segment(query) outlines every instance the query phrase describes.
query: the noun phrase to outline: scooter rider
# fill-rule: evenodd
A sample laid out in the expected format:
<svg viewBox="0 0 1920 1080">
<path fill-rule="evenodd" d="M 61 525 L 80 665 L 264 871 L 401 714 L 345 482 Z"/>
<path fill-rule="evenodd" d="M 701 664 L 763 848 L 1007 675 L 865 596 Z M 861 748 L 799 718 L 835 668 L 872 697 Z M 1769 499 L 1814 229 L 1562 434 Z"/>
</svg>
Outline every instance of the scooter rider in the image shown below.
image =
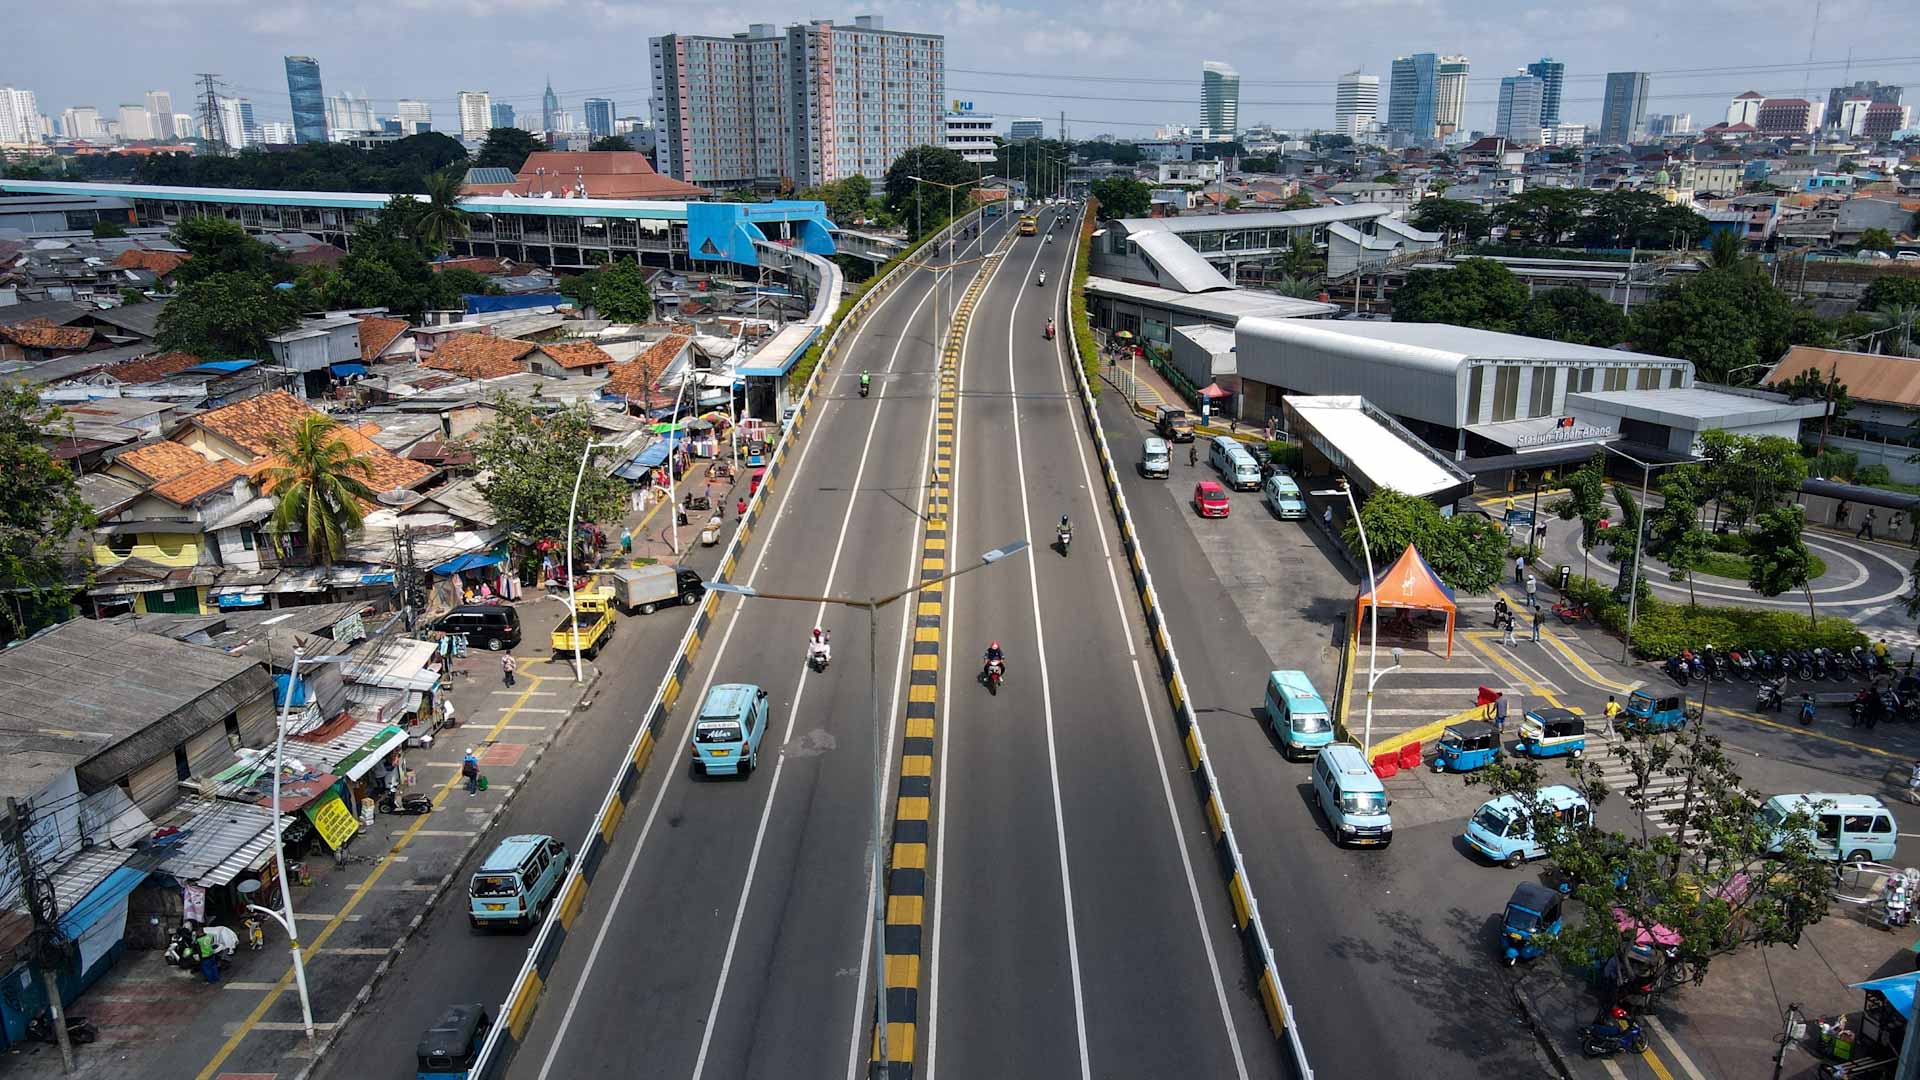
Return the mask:
<svg viewBox="0 0 1920 1080">
<path fill-rule="evenodd" d="M 1045 338 L 1052 341 L 1055 335 L 1055 324 L 1053 318 L 1049 317 L 1046 322 L 1045 331 Z"/>
<path fill-rule="evenodd" d="M 863 368 L 860 377 L 860 389 L 863 395 L 867 393 L 870 387 L 870 382 L 871 378 L 869 372 Z"/>
<path fill-rule="evenodd" d="M 808 650 L 809 660 L 817 658 L 824 663 L 830 663 L 831 656 L 830 633 L 817 626 L 812 630 Z"/>
<path fill-rule="evenodd" d="M 1046 271 L 1043 269 L 1039 271 L 1037 284 L 1043 287 L 1046 283 Z"/>
<path fill-rule="evenodd" d="M 1004 654 L 999 642 L 995 640 L 990 643 L 985 652 L 982 672 L 983 676 L 994 662 L 998 662 L 1002 665 L 1002 669 L 1004 674 Z"/>
</svg>

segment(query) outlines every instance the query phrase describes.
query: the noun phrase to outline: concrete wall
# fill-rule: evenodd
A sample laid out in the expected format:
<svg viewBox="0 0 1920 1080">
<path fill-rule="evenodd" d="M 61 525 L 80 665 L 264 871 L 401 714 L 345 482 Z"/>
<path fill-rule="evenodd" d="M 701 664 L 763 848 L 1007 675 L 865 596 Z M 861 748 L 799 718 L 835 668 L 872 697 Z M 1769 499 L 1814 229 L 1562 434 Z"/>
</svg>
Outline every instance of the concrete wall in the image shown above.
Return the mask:
<svg viewBox="0 0 1920 1080">
<path fill-rule="evenodd" d="M 1854 454 L 1861 466 L 1878 464 L 1886 466 L 1893 480 L 1900 483 L 1920 484 L 1920 464 L 1909 464 L 1907 458 L 1920 452 L 1912 447 L 1889 443 L 1828 435 L 1826 445 L 1829 449 Z M 1817 421 L 1810 421 L 1809 425 L 1817 425 Z"/>
</svg>

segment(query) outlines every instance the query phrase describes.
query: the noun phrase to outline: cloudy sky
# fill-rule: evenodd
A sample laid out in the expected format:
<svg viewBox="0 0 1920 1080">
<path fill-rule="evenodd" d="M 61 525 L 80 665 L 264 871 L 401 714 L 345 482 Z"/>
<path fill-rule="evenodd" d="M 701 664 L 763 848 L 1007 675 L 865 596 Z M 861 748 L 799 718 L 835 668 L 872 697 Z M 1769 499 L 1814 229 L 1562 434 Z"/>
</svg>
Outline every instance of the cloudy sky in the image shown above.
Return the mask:
<svg viewBox="0 0 1920 1080">
<path fill-rule="evenodd" d="M 1913 87 L 1905 101 L 1920 105 L 1920 0 L 1617 0 L 1571 4 L 1549 0 L 1347 0 L 1298 8 L 1275 0 L 842 0 L 843 6 L 747 0 L 737 5 L 647 4 L 597 0 L 143 0 L 63 0 L 61 18 L 12 20 L 0 80 L 35 91 L 49 116 L 71 105 L 95 105 L 106 115 L 155 87 L 173 92 L 176 111 L 191 111 L 195 72 L 218 72 L 233 94 L 252 98 L 260 120 L 290 119 L 282 55 L 302 52 L 318 59 L 327 91 L 366 93 L 382 113 L 400 96 L 427 100 L 439 130 L 455 128 L 455 92 L 482 88 L 526 114 L 549 76 L 564 106 L 577 114 L 585 96 L 611 97 L 622 115 L 646 115 L 649 36 L 668 32 L 729 34 L 749 24 L 879 14 L 890 28 L 946 35 L 949 97 L 973 100 L 979 112 L 1047 117 L 1049 135 L 1063 111 L 1074 136 L 1147 136 L 1157 124 L 1197 124 L 1198 71 L 1202 60 L 1227 60 L 1243 75 L 1241 121 L 1300 128 L 1331 125 L 1333 80 L 1355 67 L 1384 77 L 1395 54 L 1464 52 L 1473 64 L 1465 123 L 1490 128 L 1500 76 L 1546 54 L 1568 64 L 1562 119 L 1597 124 L 1605 71 L 1651 71 L 1651 112 L 1690 112 L 1697 128 L 1724 118 L 1727 98 L 1748 88 L 1779 96 L 1868 77 Z"/>
</svg>

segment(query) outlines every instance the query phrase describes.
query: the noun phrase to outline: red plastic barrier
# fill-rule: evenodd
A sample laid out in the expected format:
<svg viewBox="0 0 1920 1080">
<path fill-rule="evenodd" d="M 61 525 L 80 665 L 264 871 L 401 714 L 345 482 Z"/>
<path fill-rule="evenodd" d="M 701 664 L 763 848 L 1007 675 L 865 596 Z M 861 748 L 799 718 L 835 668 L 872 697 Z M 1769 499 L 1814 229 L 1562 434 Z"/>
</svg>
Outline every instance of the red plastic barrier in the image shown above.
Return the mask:
<svg viewBox="0 0 1920 1080">
<path fill-rule="evenodd" d="M 1394 753 L 1387 753 L 1376 756 L 1372 764 L 1373 770 L 1377 777 L 1384 780 L 1393 776 L 1399 772 L 1398 755 Z"/>
<path fill-rule="evenodd" d="M 1420 742 L 1416 741 L 1403 746 L 1400 750 L 1397 764 L 1400 769 L 1407 770 L 1417 769 L 1422 764 L 1422 748 Z"/>
</svg>

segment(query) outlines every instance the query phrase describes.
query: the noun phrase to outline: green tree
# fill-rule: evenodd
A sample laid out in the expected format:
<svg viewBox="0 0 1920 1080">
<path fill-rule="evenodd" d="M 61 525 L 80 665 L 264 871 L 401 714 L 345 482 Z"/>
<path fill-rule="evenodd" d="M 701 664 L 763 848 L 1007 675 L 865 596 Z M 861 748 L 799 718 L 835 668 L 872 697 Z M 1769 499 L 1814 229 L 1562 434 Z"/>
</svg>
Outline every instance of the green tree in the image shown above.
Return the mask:
<svg viewBox="0 0 1920 1080">
<path fill-rule="evenodd" d="M 416 319 L 426 311 L 460 306 L 458 287 L 454 280 L 437 276 L 412 231 L 421 227 L 419 201 L 397 195 L 377 218 L 361 222 L 353 232 L 348 254 L 330 274 L 318 275 L 320 298 L 328 308 L 381 307 Z"/>
<path fill-rule="evenodd" d="M 1662 506 L 1650 512 L 1646 542 L 1649 551 L 1668 564 L 1670 581 L 1688 583 L 1690 606 L 1697 606 L 1693 576 L 1713 551 L 1711 534 L 1701 527 L 1701 508 L 1711 496 L 1708 470 L 1699 464 L 1683 464 L 1669 469 L 1661 478 Z"/>
<path fill-rule="evenodd" d="M 514 537 L 525 543 L 566 538 L 569 507 L 580 465 L 594 436 L 592 411 L 580 404 L 550 411 L 538 408 L 534 403 L 501 394 L 492 399 L 496 418 L 472 437 L 471 443 L 481 476 L 480 493 Z M 626 502 L 626 485 L 603 468 L 588 466 L 579 482 L 579 522 L 617 519 Z"/>
<path fill-rule="evenodd" d="M 1665 287 L 1658 298 L 1636 309 L 1632 337 L 1639 351 L 1691 360 L 1704 380 L 1722 382 L 1730 372 L 1750 364 L 1772 363 L 1793 344 L 1824 344 L 1828 334 L 1817 318 L 1797 305 L 1770 282 L 1765 271 L 1747 259 L 1726 269 L 1710 269 Z"/>
<path fill-rule="evenodd" d="M 1441 198 L 1426 198 L 1415 204 L 1408 215 L 1408 220 L 1414 227 L 1425 231 L 1442 233 L 1450 239 L 1476 239 L 1486 236 L 1491 229 L 1492 219 L 1484 209 L 1472 202 Z"/>
<path fill-rule="evenodd" d="M 1732 270 L 1740 268 L 1748 262 L 1743 241 L 1734 231 L 1722 230 L 1713 234 L 1709 247 L 1708 268 L 1715 270 Z"/>
<path fill-rule="evenodd" d="M 73 595 L 91 581 L 87 563 L 74 557 L 76 537 L 95 525 L 95 515 L 81 495 L 75 474 L 45 448 L 48 434 L 72 429 L 59 409 L 41 404 L 35 389 L 17 384 L 0 385 L 0 581 L 6 581 L 6 603 L 0 603 L 0 616 L 10 637 L 21 637 L 68 616 Z"/>
<path fill-rule="evenodd" d="M 1717 428 L 1702 433 L 1700 457 L 1706 470 L 1708 497 L 1724 510 L 1734 527 L 1743 527 L 1752 515 L 1774 508 L 1790 500 L 1808 476 L 1808 464 L 1797 441 L 1777 436 L 1756 437 L 1731 434 Z"/>
<path fill-rule="evenodd" d="M 1898 348 L 1901 355 L 1911 356 L 1913 352 L 1912 346 L 1914 326 L 1920 319 L 1920 304 L 1901 303 L 1891 305 L 1875 312 L 1872 318 L 1875 323 L 1882 326 L 1895 328 L 1900 331 Z"/>
<path fill-rule="evenodd" d="M 1749 586 L 1759 595 L 1771 598 L 1795 588 L 1804 590 L 1809 607 L 1810 624 L 1817 627 L 1818 623 L 1811 587 L 1813 560 L 1803 541 L 1804 509 L 1796 505 L 1785 505 L 1763 511 L 1756 516 L 1749 565 Z"/>
<path fill-rule="evenodd" d="M 1662 205 L 1642 227 L 1637 239 L 1639 247 L 1667 247 L 1690 248 L 1695 246 L 1708 235 L 1712 227 L 1704 216 L 1687 207 L 1675 205 Z"/>
<path fill-rule="evenodd" d="M 1376 183 L 1391 184 L 1397 184 L 1400 179 L 1400 175 L 1392 171 L 1388 171 L 1378 174 L 1372 178 L 1372 182 Z"/>
<path fill-rule="evenodd" d="M 1579 223 L 1577 234 L 1582 242 L 1593 247 L 1627 247 L 1637 242 L 1659 211 L 1667 205 L 1657 193 L 1618 188 L 1591 198 L 1588 215 Z"/>
<path fill-rule="evenodd" d="M 1537 243 L 1549 246 L 1555 245 L 1579 226 L 1586 211 L 1593 201 L 1594 193 L 1585 189 L 1565 188 L 1529 188 L 1494 210 L 1494 219 L 1508 227 L 1510 234 L 1517 234 Z"/>
<path fill-rule="evenodd" d="M 1093 182 L 1090 188 L 1093 198 L 1098 201 L 1100 216 L 1104 219 L 1130 218 L 1146 216 L 1151 210 L 1151 189 L 1143 182 L 1131 177 L 1115 176 Z"/>
<path fill-rule="evenodd" d="M 1581 154 L 1579 150 L 1571 147 L 1561 147 L 1550 151 L 1547 156 L 1548 162 L 1556 164 L 1578 164 L 1581 160 Z"/>
<path fill-rule="evenodd" d="M 945 225 L 949 203 L 948 192 L 937 184 L 963 184 L 977 178 L 975 167 L 953 150 L 924 144 L 907 150 L 889 167 L 883 184 L 887 208 L 900 220 L 905 223 L 911 240 L 936 231 Z M 965 204 L 966 191 L 956 191 L 952 203 L 957 214 Z M 920 183 L 915 177 L 936 183 Z"/>
<path fill-rule="evenodd" d="M 98 239 L 123 238 L 127 235 L 126 229 L 121 223 L 107 219 L 99 219 L 94 222 L 91 230 L 93 237 Z"/>
<path fill-rule="evenodd" d="M 1241 202 L 1238 196 L 1230 196 L 1225 200 L 1224 207 L 1227 211 L 1234 211 L 1240 209 Z"/>
<path fill-rule="evenodd" d="M 1675 932 L 1680 941 L 1651 974 L 1654 995 L 1703 981 L 1714 959 L 1745 949 L 1798 941 L 1803 931 L 1827 914 L 1834 869 L 1813 849 L 1814 816 L 1802 810 L 1777 825 L 1760 816 L 1764 797 L 1747 786 L 1717 737 L 1696 721 L 1677 732 L 1615 739 L 1606 752 L 1630 776 L 1628 791 L 1643 790 L 1651 780 L 1678 779 L 1674 802 L 1631 799 L 1631 829 L 1611 832 L 1555 813 L 1538 795 L 1547 778 L 1537 761 L 1523 758 L 1500 761 L 1468 780 L 1517 799 L 1546 851 L 1552 877 L 1563 884 L 1571 902 L 1561 931 L 1547 941 L 1549 952 L 1571 966 L 1627 966 L 1639 930 L 1659 925 Z M 1597 810 L 1612 792 L 1597 760 L 1572 761 L 1573 784 Z"/>
<path fill-rule="evenodd" d="M 271 443 L 274 463 L 262 473 L 262 491 L 276 500 L 267 531 L 282 541 L 296 532 L 304 537 L 306 548 L 320 565 L 331 565 L 345 555 L 348 542 L 360 531 L 364 518 L 363 504 L 372 503 L 377 496 L 368 482 L 373 474 L 368 460 L 356 456 L 351 446 L 339 433 L 338 421 L 317 412 L 302 417 L 292 428 L 274 437 Z"/>
<path fill-rule="evenodd" d="M 1325 260 L 1308 237 L 1296 234 L 1291 239 L 1288 247 L 1282 256 L 1281 264 L 1284 274 L 1295 277 L 1308 277 L 1324 270 Z"/>
<path fill-rule="evenodd" d="M 137 288 L 125 287 L 120 290 L 120 297 L 122 306 L 132 306 L 148 302 L 149 298 L 144 292 Z"/>
<path fill-rule="evenodd" d="M 653 304 L 644 271 L 630 258 L 622 258 L 584 277 L 578 286 L 581 291 L 572 295 L 593 308 L 599 317 L 618 323 L 644 323 L 652 316 Z"/>
<path fill-rule="evenodd" d="M 1830 402 L 1829 410 L 1832 417 L 1838 419 L 1850 411 L 1852 405 L 1847 385 L 1813 367 L 1809 366 L 1790 379 L 1772 381 L 1770 389 L 1786 394 L 1793 401 L 1816 399 Z M 1916 309 L 1916 317 L 1920 317 L 1920 309 Z"/>
<path fill-rule="evenodd" d="M 1608 558 L 1621 566 L 1618 583 L 1613 594 L 1624 603 L 1632 590 L 1644 600 L 1648 594 L 1647 584 L 1637 557 L 1636 546 L 1641 543 L 1642 509 L 1631 488 L 1617 481 L 1613 486 L 1614 497 L 1620 511 L 1619 524 L 1605 531 L 1600 540 L 1608 547 Z"/>
<path fill-rule="evenodd" d="M 1313 194 L 1305 190 L 1300 190 L 1288 198 L 1282 205 L 1283 209 L 1292 210 L 1314 208 L 1319 203 Z"/>
<path fill-rule="evenodd" d="M 1528 287 L 1503 265 L 1487 259 L 1465 259 L 1449 270 L 1416 269 L 1409 272 L 1405 282 L 1392 296 L 1395 321 L 1441 323 L 1514 333 L 1521 330 L 1529 307 Z"/>
<path fill-rule="evenodd" d="M 1872 311 L 1884 311 L 1904 305 L 1920 305 L 1920 277 L 1908 277 L 1885 274 L 1875 278 L 1869 283 L 1860 305 L 1864 309 Z"/>
<path fill-rule="evenodd" d="M 1564 477 L 1568 494 L 1549 505 L 1548 510 L 1564 521 L 1578 520 L 1581 524 L 1580 545 L 1583 557 L 1581 576 L 1589 579 L 1588 562 L 1592 549 L 1597 542 L 1600 522 L 1606 515 L 1604 496 L 1604 454 L 1596 454 L 1580 468 Z"/>
<path fill-rule="evenodd" d="M 1629 337 L 1630 320 L 1619 309 L 1594 292 L 1578 286 L 1566 286 L 1547 290 L 1531 298 L 1522 321 L 1522 332 L 1529 335 L 1567 342 L 1605 347 L 1617 345 Z"/>
<path fill-rule="evenodd" d="M 159 316 L 155 344 L 160 351 L 185 351 L 206 360 L 263 359 L 269 355 L 265 338 L 296 326 L 302 307 L 297 290 L 277 288 L 265 274 L 227 271 L 184 283 Z"/>
<path fill-rule="evenodd" d="M 451 242 L 466 235 L 468 213 L 459 206 L 464 178 L 463 170 L 450 168 L 430 174 L 423 181 L 425 198 L 414 203 L 408 227 L 413 236 L 430 258 L 448 251 Z"/>
<path fill-rule="evenodd" d="M 589 151 L 617 151 L 632 152 L 637 150 L 626 135 L 608 135 L 593 140 L 589 146 Z"/>
<path fill-rule="evenodd" d="M 1288 275 L 1267 284 L 1267 289 L 1280 295 L 1301 299 L 1314 299 L 1319 296 L 1322 290 L 1321 286 L 1311 278 Z"/>
<path fill-rule="evenodd" d="M 1408 544 L 1414 545 L 1443 580 L 1454 588 L 1483 593 L 1499 580 L 1506 561 L 1506 539 L 1501 527 L 1479 515 L 1443 516 L 1433 502 L 1383 487 L 1372 493 L 1360 507 L 1360 516 L 1365 525 L 1368 545 L 1376 569 L 1384 567 L 1400 556 Z M 1343 537 L 1356 562 L 1360 561 L 1359 529 L 1349 520 Z"/>
<path fill-rule="evenodd" d="M 517 172 L 530 154 L 547 149 L 543 142 L 532 134 L 517 127 L 495 127 L 488 130 L 480 150 L 471 163 L 476 167 L 502 167 Z"/>
<path fill-rule="evenodd" d="M 263 276 L 270 282 L 290 279 L 291 269 L 273 249 L 249 235 L 240 224 L 216 218 L 196 217 L 184 220 L 173 230 L 172 239 L 190 255 L 173 274 L 174 283 L 185 285 L 221 274 L 237 273 Z"/>
<path fill-rule="evenodd" d="M 1876 227 L 1863 230 L 1856 246 L 1861 250 L 1890 251 L 1894 246 L 1894 239 L 1888 230 Z"/>
</svg>

